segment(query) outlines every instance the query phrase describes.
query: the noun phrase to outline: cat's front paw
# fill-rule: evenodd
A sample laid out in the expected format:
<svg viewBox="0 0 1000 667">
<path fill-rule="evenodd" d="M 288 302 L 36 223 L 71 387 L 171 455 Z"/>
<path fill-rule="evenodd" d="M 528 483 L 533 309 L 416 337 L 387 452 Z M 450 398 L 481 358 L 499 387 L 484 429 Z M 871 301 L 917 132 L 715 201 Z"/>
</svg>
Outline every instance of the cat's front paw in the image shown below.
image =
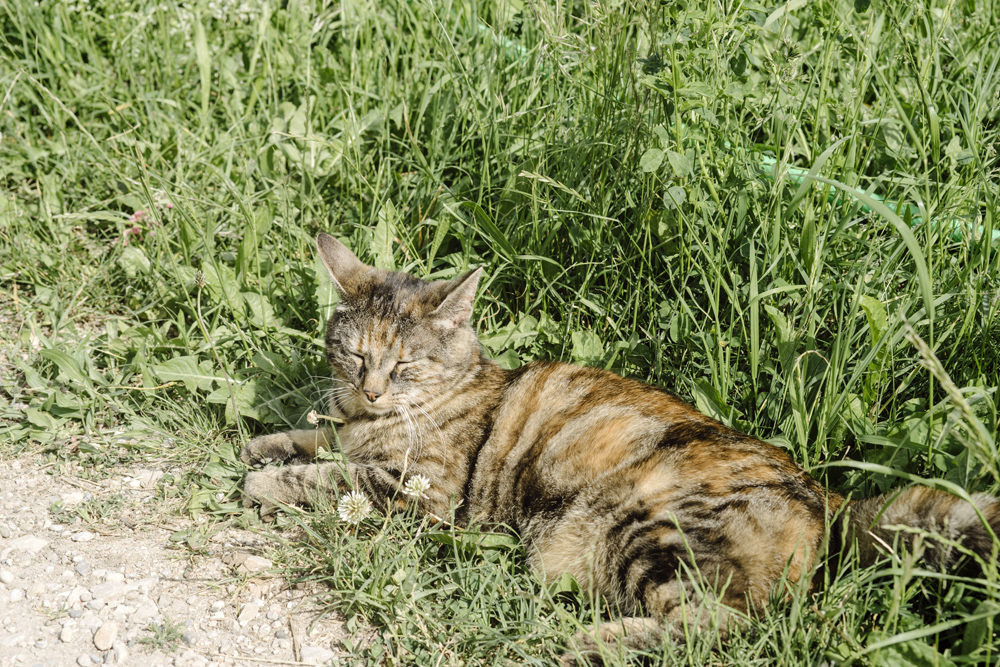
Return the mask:
<svg viewBox="0 0 1000 667">
<path fill-rule="evenodd" d="M 297 455 L 293 440 L 286 433 L 279 433 L 256 437 L 247 443 L 242 450 L 241 459 L 246 465 L 261 465 L 276 461 L 288 461 Z"/>
<path fill-rule="evenodd" d="M 277 487 L 272 474 L 267 471 L 252 471 L 246 475 L 242 489 L 243 495 L 243 508 L 250 509 L 258 505 L 261 519 L 268 523 L 273 521 L 278 507 L 272 500 Z"/>
</svg>

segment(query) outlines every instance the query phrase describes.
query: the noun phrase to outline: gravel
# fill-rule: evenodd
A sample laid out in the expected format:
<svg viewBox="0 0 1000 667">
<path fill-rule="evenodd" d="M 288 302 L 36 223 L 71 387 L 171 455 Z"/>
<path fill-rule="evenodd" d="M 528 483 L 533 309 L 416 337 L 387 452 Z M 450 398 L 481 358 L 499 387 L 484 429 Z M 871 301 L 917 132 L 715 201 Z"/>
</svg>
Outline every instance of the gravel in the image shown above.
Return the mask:
<svg viewBox="0 0 1000 667">
<path fill-rule="evenodd" d="M 350 664 L 341 642 L 346 636 L 342 620 L 325 615 L 310 603 L 314 590 L 290 588 L 285 580 L 271 573 L 274 564 L 260 553 L 272 545 L 259 535 L 229 527 L 213 532 L 211 526 L 185 518 L 180 500 L 173 507 L 156 492 L 164 473 L 159 470 L 124 470 L 118 476 L 96 482 L 44 470 L 31 458 L 0 460 L 0 667 L 91 665 L 214 667 L 224 665 L 308 664 Z M 84 524 L 66 509 L 118 496 L 125 498 L 120 520 L 108 515 L 97 525 Z M 178 531 L 202 529 L 209 538 L 198 552 L 180 551 L 169 538 Z M 63 512 L 56 518 L 49 507 L 61 506 Z"/>
</svg>

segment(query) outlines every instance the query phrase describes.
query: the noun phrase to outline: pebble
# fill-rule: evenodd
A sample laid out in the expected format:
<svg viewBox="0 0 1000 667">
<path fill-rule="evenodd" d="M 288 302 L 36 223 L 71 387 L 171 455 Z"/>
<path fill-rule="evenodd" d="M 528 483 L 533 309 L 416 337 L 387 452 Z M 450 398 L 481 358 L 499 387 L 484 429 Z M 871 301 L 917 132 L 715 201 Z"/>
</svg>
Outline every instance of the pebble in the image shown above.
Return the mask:
<svg viewBox="0 0 1000 667">
<path fill-rule="evenodd" d="M 218 612 L 223 610 L 226 604 L 222 601 L 216 601 L 211 604 L 210 609 L 211 612 Z"/>
<path fill-rule="evenodd" d="M 85 576 L 91 572 L 91 567 L 85 560 L 81 560 L 75 564 L 75 571 L 81 576 Z"/>
<path fill-rule="evenodd" d="M 197 642 L 197 634 L 192 630 L 186 630 L 182 635 L 182 641 L 188 646 L 194 646 Z"/>
<path fill-rule="evenodd" d="M 20 550 L 35 553 L 46 547 L 50 542 L 32 535 L 26 535 L 12 540 L 7 545 L 14 550 Z"/>
<path fill-rule="evenodd" d="M 8 539 L 14 534 L 8 525 L 0 523 L 0 538 Z"/>
<path fill-rule="evenodd" d="M 11 647 L 26 640 L 27 636 L 25 632 L 21 632 L 17 633 L 13 633 L 5 636 L 0 636 L 0 646 L 5 647 Z"/>
<path fill-rule="evenodd" d="M 249 603 L 244 606 L 237 619 L 240 625 L 244 626 L 255 618 L 261 609 L 260 605 L 255 603 Z"/>
<path fill-rule="evenodd" d="M 89 667 L 94 664 L 91 659 L 89 655 L 83 654 L 78 657 L 76 661 L 77 665 L 81 667 Z"/>
<path fill-rule="evenodd" d="M 251 555 L 246 558 L 239 566 L 238 569 L 246 573 L 255 573 L 270 569 L 273 565 L 271 561 L 265 558 Z"/>
<path fill-rule="evenodd" d="M 16 602 L 20 600 L 24 597 L 24 589 L 16 588 L 10 591 L 9 602 Z"/>
<path fill-rule="evenodd" d="M 332 651 L 323 647 L 309 646 L 302 646 L 301 651 L 301 661 L 310 664 L 322 664 L 332 659 L 336 654 Z"/>
<path fill-rule="evenodd" d="M 60 641 L 64 643 L 68 643 L 72 642 L 76 635 L 76 630 L 72 627 L 67 625 L 63 627 L 59 635 Z M 77 616 L 82 615 L 82 612 L 77 612 Z M 71 612 L 72 617 L 73 612 Z"/>
<path fill-rule="evenodd" d="M 88 531 L 82 531 L 72 535 L 71 539 L 75 542 L 87 542 L 92 540 L 96 537 L 94 534 Z"/>
<path fill-rule="evenodd" d="M 0 583 L 6 585 L 10 585 L 15 579 L 14 575 L 10 571 L 6 570 L 0 570 Z"/>
<path fill-rule="evenodd" d="M 119 631 L 119 627 L 117 623 L 113 621 L 103 623 L 94 636 L 94 643 L 97 648 L 103 651 L 111 649 L 117 637 Z"/>
<path fill-rule="evenodd" d="M 129 652 L 126 643 L 122 641 L 116 641 L 113 646 L 113 655 L 115 664 L 123 664 L 128 660 Z"/>
</svg>

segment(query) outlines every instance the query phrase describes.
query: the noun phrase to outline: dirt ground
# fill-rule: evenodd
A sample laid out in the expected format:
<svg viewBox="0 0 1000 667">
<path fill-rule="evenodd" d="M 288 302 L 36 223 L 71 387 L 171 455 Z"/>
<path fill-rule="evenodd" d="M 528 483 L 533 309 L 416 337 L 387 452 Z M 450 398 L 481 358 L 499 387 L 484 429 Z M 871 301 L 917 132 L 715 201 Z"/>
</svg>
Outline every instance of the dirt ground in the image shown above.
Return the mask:
<svg viewBox="0 0 1000 667">
<path fill-rule="evenodd" d="M 268 541 L 260 535 L 231 527 L 207 528 L 179 514 L 178 500 L 166 499 L 156 492 L 166 470 L 133 469 L 96 483 L 42 464 L 37 456 L 0 460 L 0 667 L 19 666 L 123 665 L 162 666 L 346 664 L 340 641 L 345 635 L 341 619 L 321 615 L 309 590 L 292 588 L 265 557 Z M 198 529 L 207 538 L 194 549 L 177 542 L 182 531 Z M 81 521 L 79 516 L 95 507 L 106 509 L 115 521 Z"/>
</svg>

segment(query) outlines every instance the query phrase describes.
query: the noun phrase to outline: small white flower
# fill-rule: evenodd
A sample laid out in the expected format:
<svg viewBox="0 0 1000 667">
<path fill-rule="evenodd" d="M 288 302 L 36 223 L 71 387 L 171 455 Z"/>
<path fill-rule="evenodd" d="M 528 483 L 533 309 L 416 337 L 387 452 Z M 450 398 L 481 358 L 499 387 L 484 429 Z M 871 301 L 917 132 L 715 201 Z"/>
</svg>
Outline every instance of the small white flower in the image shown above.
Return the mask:
<svg viewBox="0 0 1000 667">
<path fill-rule="evenodd" d="M 339 502 L 337 511 L 341 519 L 348 523 L 357 524 L 367 517 L 372 510 L 372 505 L 368 498 L 360 491 L 354 491 L 341 497 Z"/>
<path fill-rule="evenodd" d="M 313 425 L 317 425 L 319 421 L 319 415 L 315 410 L 311 410 L 306 416 L 306 420 L 309 424 Z"/>
<path fill-rule="evenodd" d="M 426 492 L 430 488 L 431 484 L 429 478 L 421 474 L 416 474 L 409 478 L 402 489 L 403 493 L 409 496 L 423 498 L 427 499 Z"/>
</svg>

